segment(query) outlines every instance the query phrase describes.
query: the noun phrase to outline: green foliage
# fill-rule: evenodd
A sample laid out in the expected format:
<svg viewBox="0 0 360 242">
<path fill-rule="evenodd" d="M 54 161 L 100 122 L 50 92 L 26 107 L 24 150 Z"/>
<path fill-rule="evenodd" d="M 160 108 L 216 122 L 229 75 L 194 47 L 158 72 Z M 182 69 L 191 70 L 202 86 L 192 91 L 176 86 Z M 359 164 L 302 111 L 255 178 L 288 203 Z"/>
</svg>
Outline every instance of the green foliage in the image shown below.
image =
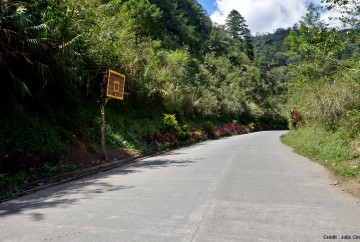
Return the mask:
<svg viewBox="0 0 360 242">
<path fill-rule="evenodd" d="M 187 135 L 187 126 L 181 126 L 176 119 L 176 115 L 174 114 L 163 114 L 163 129 L 165 132 L 169 132 L 174 134 L 181 139 L 185 139 Z"/>
<path fill-rule="evenodd" d="M 75 170 L 75 165 L 63 162 L 59 162 L 59 163 L 55 165 L 53 164 L 45 163 L 40 166 L 36 171 L 38 178 L 42 179 L 57 175 L 71 172 Z"/>
<path fill-rule="evenodd" d="M 152 4 L 147 0 L 129 0 L 121 4 L 120 7 L 121 16 L 124 20 L 123 25 L 129 28 L 128 31 L 134 33 L 137 39 L 143 37 L 147 37 L 156 38 L 157 34 L 156 27 L 161 15 L 160 9 L 156 5 Z"/>
<path fill-rule="evenodd" d="M 301 114 L 307 122 L 302 127 L 290 132 L 282 139 L 300 152 L 318 160 L 341 177 L 348 178 L 359 177 L 358 165 L 354 166 L 359 156 L 353 147 L 359 138 L 359 100 L 358 61 L 353 59 L 356 55 L 356 51 L 352 45 L 357 42 L 358 33 L 351 31 L 334 29 L 321 20 L 320 11 L 315 5 L 310 4 L 306 15 L 297 27 L 292 30 L 287 40 L 290 50 L 287 55 L 291 64 L 289 68 L 292 82 L 289 87 L 290 91 L 288 107 L 295 106 L 302 110 Z M 338 6 L 342 8 L 333 8 L 343 13 L 352 1 L 325 1 L 331 3 L 330 8 Z M 293 126 L 297 126 L 298 121 L 293 111 L 290 118 L 293 122 Z M 349 24 L 349 18 L 344 17 L 345 24 Z"/>
<path fill-rule="evenodd" d="M 290 35 L 291 28 L 286 29 L 278 29 L 272 34 L 269 33 L 261 35 L 257 35 L 254 39 L 255 60 L 256 66 L 265 71 L 271 71 L 278 67 L 287 66 L 288 58 L 285 53 L 289 51 L 289 47 L 285 43 L 285 39 Z"/>
<path fill-rule="evenodd" d="M 76 167 L 72 164 L 61 161 L 55 164 L 53 163 L 44 163 L 37 167 L 32 169 L 31 172 L 21 171 L 15 174 L 4 173 L 0 173 L 0 200 L 7 198 L 13 195 L 16 195 L 24 190 L 29 189 L 39 184 L 32 183 L 37 180 L 42 179 L 61 174 L 68 173 L 74 171 Z"/>
<path fill-rule="evenodd" d="M 31 98 L 39 97 L 47 87 L 55 83 L 61 83 L 64 85 L 71 81 L 80 85 L 86 84 L 84 80 L 87 76 L 87 72 L 83 70 L 85 64 L 81 52 L 75 50 L 79 45 L 77 36 L 59 36 L 57 32 L 47 21 L 52 14 L 51 7 L 55 7 L 55 1 L 44 2 L 39 0 L 30 3 L 9 1 L 1 3 L 0 12 L 1 23 L 0 30 L 0 71 L 1 99 L 2 111 L 8 112 L 15 110 L 21 110 Z"/>
<path fill-rule="evenodd" d="M 226 27 L 227 31 L 230 35 L 232 38 L 237 39 L 242 42 L 244 37 L 243 37 L 245 33 L 245 29 L 247 28 L 246 22 L 244 18 L 238 11 L 234 10 L 232 10 L 227 17 L 226 22 Z"/>
<path fill-rule="evenodd" d="M 32 96 L 35 90 L 45 84 L 49 76 L 48 66 L 42 62 L 43 56 L 49 47 L 48 34 L 48 27 L 45 23 L 37 25 L 33 20 L 32 16 L 28 12 L 26 8 L 26 4 L 14 4 L 5 2 L 1 3 L 0 10 L 1 25 L 0 28 L 0 79 L 2 103 L 20 105 L 21 99 L 27 96 Z M 38 82 L 34 82 L 30 77 L 35 77 L 39 78 Z"/>
<path fill-rule="evenodd" d="M 292 31 L 287 39 L 287 43 L 290 47 L 291 52 L 289 54 L 295 60 L 294 54 L 297 60 L 294 64 L 294 70 L 293 74 L 298 81 L 303 83 L 310 84 L 316 80 L 324 80 L 335 74 L 338 69 L 338 66 L 334 60 L 337 54 L 341 52 L 344 48 L 344 42 L 340 34 L 336 29 L 330 28 L 323 22 L 321 22 L 319 13 L 314 14 L 315 9 L 310 4 L 308 16 L 300 23 L 300 28 Z"/>
<path fill-rule="evenodd" d="M 236 10 L 232 10 L 227 17 L 226 22 L 226 29 L 228 33 L 233 39 L 238 40 L 241 44 L 242 49 L 247 53 L 248 57 L 252 60 L 254 59 L 253 45 L 252 40 L 251 33 L 246 23 L 246 21 L 242 15 L 237 11 Z"/>
<path fill-rule="evenodd" d="M 287 41 L 291 50 L 288 54 L 293 60 L 291 71 L 294 81 L 291 87 L 292 91 L 289 102 L 291 105 L 295 105 L 304 110 L 304 116 L 307 121 L 320 123 L 328 129 L 335 130 L 344 114 L 358 105 L 359 95 L 359 84 L 346 66 L 353 62 L 338 59 L 339 54 L 346 48 L 348 41 L 346 35 L 345 36 L 339 31 L 330 27 L 320 20 L 320 14 L 314 5 L 310 3 L 307 14 L 300 23 L 300 27 L 292 31 Z"/>
<path fill-rule="evenodd" d="M 360 12 L 360 4 L 359 0 L 321 0 L 322 3 L 326 3 L 326 6 L 327 10 L 334 10 L 340 13 L 342 17 L 335 17 L 331 19 L 337 19 L 343 22 L 344 26 L 356 28 L 360 26 L 360 22 L 358 17 Z"/>
<path fill-rule="evenodd" d="M 342 116 L 340 121 L 339 122 L 338 131 L 343 137 L 343 139 L 348 140 L 358 139 L 360 135 L 360 111 L 356 109 L 352 109 L 345 112 Z"/>
<path fill-rule="evenodd" d="M 163 126 L 165 131 L 168 132 L 175 132 L 180 129 L 180 126 L 177 120 L 176 121 L 176 116 L 173 114 L 163 114 Z"/>
<path fill-rule="evenodd" d="M 43 33 L 51 33 L 52 40 L 48 44 L 51 51 L 44 65 L 37 65 L 46 69 L 42 72 L 48 86 L 51 81 L 65 89 L 67 79 L 86 85 L 87 93 L 96 90 L 102 71 L 110 67 L 126 74 L 127 78 L 127 91 L 131 94 L 130 98 L 135 105 L 146 105 L 154 103 L 170 112 L 185 115 L 216 116 L 220 115 L 231 116 L 240 116 L 246 109 L 246 96 L 239 85 L 241 76 L 248 72 L 247 68 L 252 65 L 251 43 L 250 33 L 243 18 L 239 24 L 240 38 L 236 40 L 228 36 L 224 26 L 214 26 L 206 15 L 200 5 L 193 1 L 177 0 L 164 2 L 155 0 L 127 1 L 112 0 L 108 1 L 77 1 L 73 0 L 65 1 L 55 0 L 47 1 L 39 0 L 27 6 L 36 24 L 46 21 L 48 28 Z M 22 93 L 32 89 L 24 86 Z M 256 79 L 261 79 L 258 74 Z M 84 71 L 87 67 L 90 71 Z"/>
<path fill-rule="evenodd" d="M 29 114 L 22 114 L 21 119 L 15 120 L 2 120 L 2 125 L 0 129 L 1 136 L 0 141 L 1 146 L 0 149 L 0 156 L 2 156 L 13 151 L 24 152 L 30 152 L 53 153 L 61 154 L 70 152 L 72 150 L 73 140 L 73 134 L 69 131 L 55 126 L 44 117 L 36 117 Z"/>
<path fill-rule="evenodd" d="M 207 133 L 209 137 L 210 138 L 214 138 L 215 136 L 215 132 L 214 128 L 215 128 L 214 124 L 210 121 L 206 121 L 202 123 L 202 127 Z"/>
</svg>

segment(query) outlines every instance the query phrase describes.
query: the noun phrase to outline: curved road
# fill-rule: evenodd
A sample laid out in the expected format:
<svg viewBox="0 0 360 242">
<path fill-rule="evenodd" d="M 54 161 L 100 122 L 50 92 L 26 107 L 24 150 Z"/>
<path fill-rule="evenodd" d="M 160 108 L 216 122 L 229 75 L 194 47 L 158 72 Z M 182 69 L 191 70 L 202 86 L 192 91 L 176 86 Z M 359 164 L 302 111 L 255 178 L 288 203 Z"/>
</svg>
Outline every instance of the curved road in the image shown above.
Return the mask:
<svg viewBox="0 0 360 242">
<path fill-rule="evenodd" d="M 285 132 L 261 132 L 206 142 L 147 159 L 134 164 L 112 170 L 52 188 L 27 196 L 0 204 L 0 241 L 172 241 L 328 241 L 342 241 L 341 236 L 350 236 L 353 241 L 360 241 L 360 202 L 337 187 L 329 185 L 332 181 L 328 172 L 320 166 L 292 152 L 290 148 L 280 143 L 279 136 Z"/>
</svg>

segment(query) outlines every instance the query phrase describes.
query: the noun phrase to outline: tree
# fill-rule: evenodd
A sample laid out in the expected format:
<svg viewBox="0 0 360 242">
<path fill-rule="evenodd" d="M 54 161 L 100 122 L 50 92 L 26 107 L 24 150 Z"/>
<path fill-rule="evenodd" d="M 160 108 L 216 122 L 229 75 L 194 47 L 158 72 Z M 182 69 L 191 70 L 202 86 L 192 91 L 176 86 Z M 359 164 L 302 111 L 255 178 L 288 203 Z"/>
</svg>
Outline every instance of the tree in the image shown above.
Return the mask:
<svg viewBox="0 0 360 242">
<path fill-rule="evenodd" d="M 247 28 L 246 22 L 244 18 L 238 11 L 234 10 L 232 10 L 227 17 L 225 26 L 228 33 L 231 37 L 240 41 L 241 42 L 245 41 L 244 40 L 244 35 Z"/>
<path fill-rule="evenodd" d="M 251 60 L 254 60 L 254 54 L 253 39 L 251 35 L 251 33 L 249 29 L 247 27 L 244 31 L 244 36 L 243 34 L 244 42 L 244 49 L 246 53 Z"/>
<path fill-rule="evenodd" d="M 253 46 L 251 32 L 246 24 L 246 20 L 244 18 L 238 11 L 234 10 L 232 10 L 227 17 L 225 26 L 228 33 L 232 38 L 237 40 L 241 42 L 242 44 L 242 48 L 247 54 L 249 58 L 253 60 L 254 58 Z"/>
<path fill-rule="evenodd" d="M 155 4 L 151 4 L 148 0 L 128 0 L 121 5 L 121 10 L 123 20 L 126 21 L 126 27 L 130 28 L 131 31 L 135 33 L 137 39 L 144 37 L 149 37 L 153 39 L 157 39 L 158 26 L 157 23 L 161 16 L 161 12 L 159 8 Z"/>
</svg>

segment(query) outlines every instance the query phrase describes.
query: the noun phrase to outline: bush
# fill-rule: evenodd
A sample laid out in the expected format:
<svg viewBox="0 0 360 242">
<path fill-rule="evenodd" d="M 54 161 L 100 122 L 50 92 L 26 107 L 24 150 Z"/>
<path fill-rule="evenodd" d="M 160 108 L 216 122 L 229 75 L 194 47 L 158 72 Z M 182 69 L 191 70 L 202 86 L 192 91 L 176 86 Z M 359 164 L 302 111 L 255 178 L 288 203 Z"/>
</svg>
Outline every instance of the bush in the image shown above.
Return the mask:
<svg viewBox="0 0 360 242">
<path fill-rule="evenodd" d="M 168 132 L 164 134 L 156 134 L 150 135 L 146 137 L 146 140 L 148 144 L 161 144 L 168 143 L 172 145 L 176 145 L 178 143 L 178 139 L 177 138 L 174 134 Z"/>
<path fill-rule="evenodd" d="M 189 140 L 194 141 L 192 142 L 196 142 L 208 139 L 209 136 L 207 131 L 205 130 L 199 129 L 195 131 L 190 133 L 188 136 Z"/>
<path fill-rule="evenodd" d="M 170 132 L 177 132 L 182 129 L 181 128 L 176 118 L 175 114 L 163 114 L 163 126 L 165 131 Z"/>
<path fill-rule="evenodd" d="M 344 139 L 352 139 L 358 137 L 360 133 L 360 113 L 358 110 L 354 109 L 346 112 L 345 113 L 342 117 L 339 123 L 339 126 L 338 131 L 342 134 Z"/>
<path fill-rule="evenodd" d="M 187 126 L 185 125 L 181 127 L 179 123 L 176 118 L 176 115 L 174 114 L 163 114 L 163 126 L 164 132 L 168 133 L 172 133 L 176 135 L 175 136 L 182 140 L 185 140 L 187 137 Z"/>
<path fill-rule="evenodd" d="M 292 108 L 290 111 L 290 128 L 295 129 L 299 128 L 302 123 L 303 125 L 303 118 L 300 112 L 300 111 L 295 108 Z"/>
<path fill-rule="evenodd" d="M 215 132 L 213 123 L 211 121 L 207 121 L 202 124 L 202 128 L 208 133 L 208 137 L 210 138 L 214 138 L 215 136 Z"/>
</svg>

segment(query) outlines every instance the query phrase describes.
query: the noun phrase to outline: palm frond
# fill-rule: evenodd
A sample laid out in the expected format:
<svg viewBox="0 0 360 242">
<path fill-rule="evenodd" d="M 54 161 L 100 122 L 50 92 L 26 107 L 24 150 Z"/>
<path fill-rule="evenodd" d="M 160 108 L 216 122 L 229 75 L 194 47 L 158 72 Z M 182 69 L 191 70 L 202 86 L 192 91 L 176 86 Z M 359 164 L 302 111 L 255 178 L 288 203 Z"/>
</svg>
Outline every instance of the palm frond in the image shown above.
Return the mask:
<svg viewBox="0 0 360 242">
<path fill-rule="evenodd" d="M 48 44 L 46 40 L 47 39 L 26 39 L 26 43 L 28 48 L 29 53 L 34 54 L 41 54 L 48 48 Z"/>
<path fill-rule="evenodd" d="M 34 37 L 32 38 L 47 40 L 48 37 L 49 27 L 47 24 L 43 23 L 42 24 L 34 26 L 32 26 L 25 28 L 25 32 Z"/>
<path fill-rule="evenodd" d="M 78 44 L 79 39 L 80 40 L 81 35 L 79 35 L 75 37 L 69 41 L 60 45 L 58 48 L 63 52 L 61 53 L 68 54 L 72 54 L 72 51 L 73 53 L 75 48 Z"/>
</svg>

